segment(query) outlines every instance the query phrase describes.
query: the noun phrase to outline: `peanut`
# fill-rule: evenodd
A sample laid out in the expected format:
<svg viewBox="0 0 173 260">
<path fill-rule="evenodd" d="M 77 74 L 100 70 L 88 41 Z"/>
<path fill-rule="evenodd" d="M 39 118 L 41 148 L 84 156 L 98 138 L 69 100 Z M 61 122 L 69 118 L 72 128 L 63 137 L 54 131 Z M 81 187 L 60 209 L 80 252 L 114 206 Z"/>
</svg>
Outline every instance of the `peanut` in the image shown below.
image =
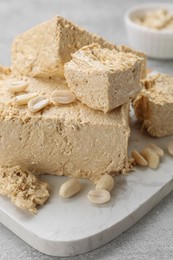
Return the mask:
<svg viewBox="0 0 173 260">
<path fill-rule="evenodd" d="M 114 181 L 113 177 L 107 174 L 106 174 L 102 176 L 98 181 L 96 185 L 96 190 L 106 190 L 110 192 L 111 192 L 114 186 Z"/>
<path fill-rule="evenodd" d="M 12 80 L 7 83 L 9 84 L 7 84 L 11 92 L 15 93 L 24 91 L 24 89 L 25 91 L 28 85 L 26 81 L 12 81 Z"/>
<path fill-rule="evenodd" d="M 147 166 L 148 164 L 148 162 L 146 160 L 138 151 L 134 150 L 131 152 L 132 157 L 134 158 L 136 163 L 141 166 Z"/>
<path fill-rule="evenodd" d="M 19 106 L 22 105 L 26 105 L 29 101 L 37 96 L 37 93 L 26 93 L 28 94 L 24 94 L 16 96 L 13 100 L 13 102 L 14 104 Z"/>
<path fill-rule="evenodd" d="M 159 157 L 163 157 L 164 155 L 164 151 L 159 147 L 153 143 L 151 143 L 147 145 L 147 147 L 154 151 Z"/>
<path fill-rule="evenodd" d="M 159 164 L 159 157 L 154 151 L 149 148 L 145 148 L 140 154 L 145 158 L 148 163 L 148 165 L 151 169 L 155 169 L 158 168 Z"/>
<path fill-rule="evenodd" d="M 110 192 L 106 190 L 102 189 L 104 190 L 90 190 L 87 196 L 87 198 L 88 198 L 90 202 L 97 204 L 103 204 L 109 201 L 110 201 L 111 195 L 110 197 Z"/>
<path fill-rule="evenodd" d="M 59 195 L 64 198 L 69 198 L 73 196 L 78 193 L 81 189 L 81 184 L 78 179 L 74 178 L 70 178 L 70 179 L 63 183 L 61 186 L 59 191 Z"/>
<path fill-rule="evenodd" d="M 28 102 L 28 108 L 31 112 L 35 113 L 43 109 L 43 108 L 49 104 L 49 100 L 41 96 L 37 96 L 39 97 L 36 97 L 32 99 Z"/>
<path fill-rule="evenodd" d="M 73 102 L 76 98 L 74 94 L 69 90 L 56 90 L 52 93 L 51 98 L 52 103 L 56 105 L 61 104 L 68 104 Z"/>
</svg>

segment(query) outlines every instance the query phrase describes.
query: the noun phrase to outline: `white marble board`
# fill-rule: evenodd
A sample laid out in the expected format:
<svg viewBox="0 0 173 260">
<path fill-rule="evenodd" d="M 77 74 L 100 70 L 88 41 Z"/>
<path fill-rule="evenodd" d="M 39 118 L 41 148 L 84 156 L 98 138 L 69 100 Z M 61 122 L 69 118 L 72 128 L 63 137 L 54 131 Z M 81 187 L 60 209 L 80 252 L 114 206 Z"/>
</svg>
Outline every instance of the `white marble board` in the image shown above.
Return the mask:
<svg viewBox="0 0 173 260">
<path fill-rule="evenodd" d="M 136 171 L 127 175 L 122 175 L 115 178 L 116 183 L 115 188 L 112 193 L 112 198 L 110 203 L 100 206 L 91 204 L 86 197 L 87 193 L 94 186 L 89 181 L 83 180 L 83 189 L 81 193 L 74 197 L 68 200 L 60 198 L 58 195 L 59 188 L 65 177 L 45 176 L 41 177 L 50 184 L 52 191 L 51 196 L 47 204 L 39 209 L 38 215 L 32 216 L 18 209 L 6 198 L 0 196 L 0 221 L 18 236 L 34 248 L 43 253 L 55 256 L 72 256 L 84 253 L 92 250 L 103 245 L 121 234 L 132 226 L 150 210 L 173 189 L 173 157 L 169 156 L 166 150 L 166 144 L 171 140 L 173 140 L 172 136 L 164 138 L 152 138 L 145 134 L 141 135 L 140 125 L 133 120 L 132 125 L 132 136 L 130 140 L 129 152 L 133 148 L 140 149 L 150 142 L 157 144 L 165 150 L 165 155 L 160 164 L 159 169 L 153 170 L 148 168 L 136 167 Z"/>
</svg>

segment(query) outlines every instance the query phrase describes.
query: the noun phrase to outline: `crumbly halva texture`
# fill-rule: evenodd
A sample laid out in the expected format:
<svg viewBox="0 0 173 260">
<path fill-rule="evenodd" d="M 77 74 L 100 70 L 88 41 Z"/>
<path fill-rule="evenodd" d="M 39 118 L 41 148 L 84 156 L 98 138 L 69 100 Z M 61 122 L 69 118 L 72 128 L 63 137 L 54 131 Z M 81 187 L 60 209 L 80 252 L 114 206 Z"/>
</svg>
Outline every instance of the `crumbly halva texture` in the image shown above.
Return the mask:
<svg viewBox="0 0 173 260">
<path fill-rule="evenodd" d="M 11 200 L 16 206 L 20 208 L 28 211 L 33 214 L 37 213 L 37 206 L 42 205 L 46 202 L 49 197 L 49 195 L 48 184 L 44 182 L 38 180 L 36 176 L 31 173 L 27 170 L 23 170 L 20 166 L 15 166 L 11 168 L 0 168 L 0 194 L 4 196 L 6 196 L 11 199 Z"/>
<path fill-rule="evenodd" d="M 140 94 L 136 98 L 133 102 L 134 109 L 136 114 L 137 118 L 143 122 L 143 127 L 147 129 L 147 130 L 152 136 L 161 137 L 173 134 L 173 116 L 172 118 L 173 111 L 173 77 L 163 74 L 159 74 L 153 75 L 149 75 L 146 79 L 142 81 L 143 88 Z"/>
<path fill-rule="evenodd" d="M 71 60 L 71 54 L 75 52 L 82 47 L 94 43 L 99 43 L 103 47 L 110 49 L 121 49 L 121 45 L 120 47 L 110 43 L 101 37 L 94 34 L 90 33 L 67 20 L 63 18 L 58 16 L 44 23 L 38 25 L 23 33 L 16 38 L 13 43 L 12 48 L 12 68 L 13 72 L 17 75 L 26 75 L 34 77 L 39 77 L 64 76 L 64 64 Z M 137 55 L 145 57 L 143 53 L 132 50 L 128 48 L 127 52 L 135 52 Z M 145 62 L 143 65 L 143 69 L 141 73 L 142 78 L 146 73 L 146 66 Z"/>
<path fill-rule="evenodd" d="M 0 165 L 11 167 L 15 165 L 21 165 L 22 168 L 30 170 L 38 174 L 44 173 L 58 175 L 67 175 L 86 178 L 93 180 L 99 179 L 102 174 L 108 173 L 115 174 L 120 172 L 129 170 L 129 165 L 127 152 L 129 135 L 130 131 L 129 126 L 129 102 L 123 105 L 107 114 L 89 108 L 77 100 L 70 104 L 56 106 L 50 104 L 40 111 L 36 113 L 30 112 L 27 106 L 17 106 L 12 103 L 14 95 L 8 88 L 8 82 L 10 79 L 27 81 L 28 86 L 26 91 L 30 93 L 35 92 L 44 97 L 49 99 L 53 91 L 60 89 L 68 89 L 65 80 L 55 79 L 42 79 L 25 77 L 23 76 L 16 78 L 11 74 L 0 80 L 1 95 L 0 98 L 0 145 L 1 149 L 0 158 Z"/>
<path fill-rule="evenodd" d="M 162 30 L 169 29 L 173 30 L 173 15 L 166 9 L 158 9 L 156 10 L 152 10 L 148 11 L 143 15 L 134 19 L 134 21 L 140 25 L 153 29 Z"/>
<path fill-rule="evenodd" d="M 78 99 L 89 107 L 95 109 L 101 110 L 105 112 L 110 111 L 123 104 L 127 102 L 130 98 L 135 97 L 141 88 L 140 81 L 140 75 L 142 63 L 142 59 L 131 53 L 119 52 L 116 50 L 111 50 L 104 48 L 97 44 L 92 44 L 84 47 L 79 50 L 72 55 L 72 60 L 65 65 L 65 77 L 69 87 L 75 94 Z"/>
<path fill-rule="evenodd" d="M 123 45 L 119 45 L 118 47 L 117 45 L 117 49 L 119 52 L 132 53 L 137 56 L 141 58 L 142 58 L 142 64 L 141 75 L 141 79 L 142 79 L 146 78 L 147 74 L 147 58 L 145 54 L 141 52 L 140 52 L 128 47 L 128 46 Z"/>
<path fill-rule="evenodd" d="M 71 58 L 71 53 L 73 53 L 80 48 L 84 46 L 92 43 L 97 42 L 103 46 L 112 49 L 116 47 L 102 38 L 98 36 L 88 32 L 75 25 L 69 21 L 63 18 L 58 16 L 44 23 L 38 25 L 25 32 L 17 37 L 14 41 L 12 47 L 12 65 L 13 71 L 20 74 L 32 76 L 47 77 L 57 75 L 63 75 L 63 69 L 64 63 L 68 62 Z"/>
</svg>

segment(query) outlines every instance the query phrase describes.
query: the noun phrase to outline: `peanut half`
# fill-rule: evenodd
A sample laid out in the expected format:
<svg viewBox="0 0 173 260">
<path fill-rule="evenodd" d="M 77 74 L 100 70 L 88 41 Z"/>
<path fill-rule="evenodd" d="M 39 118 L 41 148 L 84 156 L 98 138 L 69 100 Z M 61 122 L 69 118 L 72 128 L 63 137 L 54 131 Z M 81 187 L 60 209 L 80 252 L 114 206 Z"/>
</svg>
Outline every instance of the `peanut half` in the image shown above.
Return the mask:
<svg viewBox="0 0 173 260">
<path fill-rule="evenodd" d="M 73 102 L 76 98 L 74 94 L 69 90 L 56 90 L 52 93 L 51 98 L 52 103 L 56 105 L 61 104 L 68 104 Z"/>
<path fill-rule="evenodd" d="M 59 191 L 59 195 L 64 198 L 69 198 L 73 196 L 78 193 L 81 189 L 81 184 L 78 179 L 74 178 L 70 178 L 70 179 L 63 183 L 61 186 Z"/>
<path fill-rule="evenodd" d="M 147 160 L 137 151 L 135 150 L 134 149 L 131 153 L 132 156 L 137 164 L 141 166 L 147 166 L 148 164 Z"/>
<path fill-rule="evenodd" d="M 149 148 L 155 152 L 159 157 L 163 157 L 164 155 L 164 151 L 159 147 L 153 143 L 149 143 L 146 148 Z"/>
<path fill-rule="evenodd" d="M 154 151 L 149 148 L 145 148 L 140 154 L 145 158 L 148 163 L 148 165 L 151 169 L 155 169 L 158 168 L 159 164 L 159 157 Z"/>
<path fill-rule="evenodd" d="M 96 185 L 96 190 L 106 190 L 110 192 L 111 192 L 114 186 L 114 181 L 113 177 L 107 174 L 106 174 L 102 176 L 98 181 Z"/>
<path fill-rule="evenodd" d="M 36 97 L 32 99 L 28 102 L 28 108 L 31 112 L 35 113 L 41 110 L 49 104 L 49 100 L 41 96 L 37 96 L 39 97 Z"/>
<path fill-rule="evenodd" d="M 168 142 L 167 148 L 170 155 L 173 156 L 173 141 L 169 143 Z"/>
<path fill-rule="evenodd" d="M 37 96 L 37 93 L 26 93 L 28 94 L 24 94 L 16 96 L 13 100 L 13 102 L 14 104 L 19 106 L 22 105 L 26 105 L 29 101 Z"/>
<path fill-rule="evenodd" d="M 102 189 L 104 190 L 90 190 L 87 196 L 88 200 L 93 203 L 98 204 L 103 204 L 108 202 L 109 200 L 110 202 L 111 195 L 110 197 L 110 192 L 106 190 Z"/>
<path fill-rule="evenodd" d="M 10 91 L 14 93 L 25 91 L 28 86 L 27 82 L 25 81 L 19 81 L 21 80 L 17 81 L 13 81 L 11 80 L 9 81 L 8 81 L 7 85 Z"/>
</svg>

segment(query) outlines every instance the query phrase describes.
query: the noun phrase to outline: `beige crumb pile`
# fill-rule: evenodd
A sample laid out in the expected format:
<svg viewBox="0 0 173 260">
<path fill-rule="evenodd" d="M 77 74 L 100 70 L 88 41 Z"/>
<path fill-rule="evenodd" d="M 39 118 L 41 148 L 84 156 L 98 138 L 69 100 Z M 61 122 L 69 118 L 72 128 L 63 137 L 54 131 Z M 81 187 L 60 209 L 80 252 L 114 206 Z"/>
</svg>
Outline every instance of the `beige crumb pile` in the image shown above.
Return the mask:
<svg viewBox="0 0 173 260">
<path fill-rule="evenodd" d="M 37 213 L 37 206 L 42 205 L 46 202 L 49 197 L 48 184 L 40 181 L 36 178 L 36 176 L 32 174 L 27 170 L 22 170 L 19 165 L 11 168 L 0 168 L 0 193 L 1 195 L 9 197 L 14 204 L 18 207 L 22 209 L 26 210 L 33 214 Z"/>
<path fill-rule="evenodd" d="M 153 29 L 161 30 L 165 29 L 169 29 L 173 30 L 173 14 L 171 14 L 168 10 L 164 9 L 158 9 L 156 10 L 152 10 L 147 12 L 142 16 L 134 19 L 134 22 L 138 23 L 140 25 Z"/>
<path fill-rule="evenodd" d="M 141 92 L 135 99 L 133 103 L 134 108 L 137 118 L 143 122 L 143 126 L 152 136 L 161 137 L 173 134 L 173 120 L 172 116 L 173 112 L 173 77 L 163 74 L 157 74 L 153 75 L 149 75 L 146 79 L 142 81 L 143 88 Z"/>
</svg>

